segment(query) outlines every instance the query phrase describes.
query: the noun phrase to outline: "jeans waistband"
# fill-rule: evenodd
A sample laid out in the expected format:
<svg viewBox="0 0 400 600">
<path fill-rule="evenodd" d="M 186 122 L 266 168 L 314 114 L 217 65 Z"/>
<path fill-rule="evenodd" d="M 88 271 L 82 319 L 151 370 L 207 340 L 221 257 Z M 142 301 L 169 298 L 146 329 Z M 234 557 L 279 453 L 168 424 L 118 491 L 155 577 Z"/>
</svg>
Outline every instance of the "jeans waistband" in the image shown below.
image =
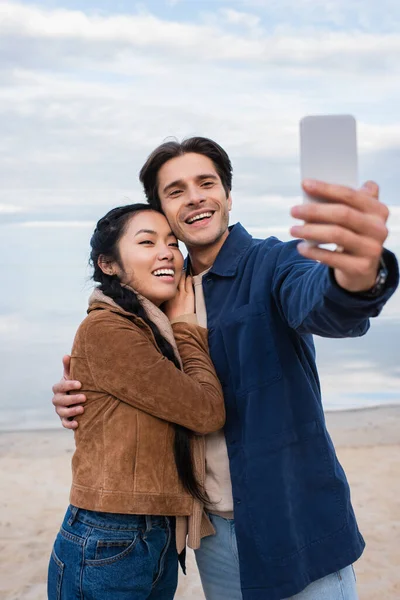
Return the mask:
<svg viewBox="0 0 400 600">
<path fill-rule="evenodd" d="M 70 505 L 68 509 L 66 517 L 69 525 L 71 525 L 77 520 L 87 525 L 106 529 L 121 530 L 134 530 L 141 529 L 147 532 L 154 528 L 168 528 L 175 524 L 175 518 L 157 515 L 146 515 L 126 514 L 99 512 L 83 509 Z"/>
</svg>

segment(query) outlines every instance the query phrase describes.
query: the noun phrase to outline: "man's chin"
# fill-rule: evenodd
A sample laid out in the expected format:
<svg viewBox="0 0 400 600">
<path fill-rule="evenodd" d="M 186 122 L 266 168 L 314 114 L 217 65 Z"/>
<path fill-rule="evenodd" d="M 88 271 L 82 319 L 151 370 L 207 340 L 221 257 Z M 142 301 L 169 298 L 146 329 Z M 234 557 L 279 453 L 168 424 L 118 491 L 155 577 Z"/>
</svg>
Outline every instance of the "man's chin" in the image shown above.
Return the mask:
<svg viewBox="0 0 400 600">
<path fill-rule="evenodd" d="M 221 236 L 220 232 L 215 231 L 215 228 L 213 231 L 209 228 L 205 227 L 204 229 L 199 229 L 191 231 L 185 230 L 179 237 L 180 240 L 185 243 L 186 246 L 207 246 L 214 243 L 218 241 Z"/>
<path fill-rule="evenodd" d="M 212 245 L 217 242 L 220 236 L 212 235 L 200 235 L 196 234 L 196 235 L 187 236 L 185 240 L 182 240 L 188 248 L 191 247 L 193 248 L 198 247 L 204 247 Z"/>
</svg>

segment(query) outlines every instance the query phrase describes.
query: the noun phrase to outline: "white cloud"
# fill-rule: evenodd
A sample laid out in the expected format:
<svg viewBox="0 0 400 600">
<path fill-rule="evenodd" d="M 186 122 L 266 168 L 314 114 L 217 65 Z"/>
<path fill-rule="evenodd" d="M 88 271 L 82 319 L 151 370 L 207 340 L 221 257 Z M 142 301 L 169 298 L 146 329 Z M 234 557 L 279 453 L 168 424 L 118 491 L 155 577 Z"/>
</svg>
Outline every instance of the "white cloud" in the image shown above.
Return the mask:
<svg viewBox="0 0 400 600">
<path fill-rule="evenodd" d="M 132 15 L 102 16 L 88 15 L 83 12 L 62 9 L 50 10 L 3 1 L 0 5 L 0 34 L 7 37 L 17 36 L 23 39 L 68 41 L 93 43 L 92 49 L 85 47 L 87 53 L 93 53 L 104 60 L 104 54 L 116 56 L 125 48 L 154 52 L 162 50 L 169 55 L 178 53 L 181 61 L 191 59 L 213 61 L 250 61 L 287 68 L 306 66 L 321 69 L 331 66 L 342 71 L 353 71 L 362 65 L 366 68 L 378 70 L 399 69 L 395 56 L 400 52 L 400 34 L 396 33 L 384 35 L 352 31 L 310 31 L 286 34 L 281 28 L 277 33 L 271 32 L 257 39 L 250 35 L 234 35 L 217 26 L 166 21 L 148 13 L 140 13 Z M 231 22 L 244 23 L 248 26 L 257 22 L 255 17 L 251 14 L 223 8 L 225 17 Z M 72 47 L 65 53 L 66 47 L 61 47 L 64 60 L 75 52 Z M 104 44 L 103 49 L 99 55 L 98 43 Z M 77 62 L 81 59 L 79 51 L 74 58 Z"/>
<path fill-rule="evenodd" d="M 362 123 L 358 123 L 358 131 L 359 149 L 366 152 L 382 150 L 390 148 L 399 148 L 400 144 L 400 123 L 393 123 L 386 125 L 369 124 L 361 122 Z"/>
<path fill-rule="evenodd" d="M 153 15 L 147 7 L 116 15 L 84 10 L 51 9 L 57 2 L 35 3 L 0 2 L 0 210 L 3 271 L 10 294 L 0 298 L 4 316 L 0 316 L 0 335 L 4 347 L 15 346 L 15 357 L 31 344 L 28 368 L 33 381 L 47 361 L 40 359 L 40 350 L 51 339 L 51 358 L 56 346 L 67 351 L 74 331 L 66 311 L 76 310 L 76 319 L 86 307 L 88 236 L 96 221 L 112 206 L 143 200 L 137 174 L 147 154 L 168 136 L 206 135 L 219 141 L 230 154 L 234 167 L 234 208 L 231 221 L 240 220 L 256 236 L 276 235 L 289 240 L 290 206 L 301 201 L 298 162 L 298 120 L 306 114 L 353 113 L 359 122 L 360 165 L 381 183 L 386 202 L 399 203 L 397 175 L 400 152 L 400 61 L 400 13 L 397 0 L 383 0 L 378 4 L 369 0 L 214 0 L 210 13 L 203 14 L 205 3 L 170 0 L 155 6 Z M 391 208 L 389 247 L 400 251 L 400 206 Z M 396 294 L 384 311 L 383 320 L 398 328 L 400 316 L 400 295 Z M 26 286 L 30 291 L 29 305 L 32 315 L 18 315 L 15 310 L 26 310 Z M 356 367 L 361 380 L 373 368 L 370 363 Z M 385 384 L 384 367 L 373 381 Z M 17 270 L 7 263 L 11 246 Z M 32 313 L 42 315 L 41 323 L 33 323 Z M 331 382 L 339 381 L 337 368 Z M 333 394 L 343 397 L 343 387 Z"/>
<path fill-rule="evenodd" d="M 12 214 L 19 213 L 23 211 L 23 208 L 20 206 L 18 206 L 10 204 L 1 204 L 0 202 L 0 214 Z"/>
<path fill-rule="evenodd" d="M 232 21 L 256 25 L 252 13 L 225 6 L 221 9 L 231 23 L 218 19 L 207 26 L 194 18 L 189 22 L 173 21 L 144 12 L 114 16 L 104 16 L 69 10 L 54 10 L 3 1 L 0 5 L 0 31 L 10 61 L 2 67 L 11 71 L 0 87 L 0 114 L 2 130 L 0 171 L 3 185 L 9 187 L 75 187 L 132 188 L 138 195 L 137 173 L 148 152 L 168 136 L 208 135 L 220 141 L 231 155 L 236 166 L 235 186 L 242 185 L 249 192 L 292 194 L 298 177 L 298 121 L 306 114 L 352 112 L 359 119 L 359 147 L 364 156 L 383 151 L 397 151 L 400 146 L 400 124 L 397 107 L 400 101 L 399 64 L 395 57 L 400 49 L 400 35 L 371 34 L 353 30 L 308 32 L 282 27 L 282 20 L 254 36 L 249 29 L 231 29 Z M 281 4 L 273 2 L 270 9 L 280 14 Z M 288 24 L 292 3 L 286 2 L 285 9 Z M 293 187 L 289 191 L 276 189 L 287 184 Z"/>
<path fill-rule="evenodd" d="M 83 221 L 30 221 L 19 223 L 17 226 L 24 228 L 52 228 L 50 229 L 59 228 L 88 228 L 93 229 L 95 225 L 95 221 L 87 221 L 81 220 Z"/>
<path fill-rule="evenodd" d="M 239 11 L 229 8 L 220 9 L 220 13 L 224 19 L 225 18 L 228 23 L 236 25 L 242 25 L 248 28 L 253 28 L 257 27 L 260 23 L 261 18 L 257 15 L 246 12 Z"/>
</svg>

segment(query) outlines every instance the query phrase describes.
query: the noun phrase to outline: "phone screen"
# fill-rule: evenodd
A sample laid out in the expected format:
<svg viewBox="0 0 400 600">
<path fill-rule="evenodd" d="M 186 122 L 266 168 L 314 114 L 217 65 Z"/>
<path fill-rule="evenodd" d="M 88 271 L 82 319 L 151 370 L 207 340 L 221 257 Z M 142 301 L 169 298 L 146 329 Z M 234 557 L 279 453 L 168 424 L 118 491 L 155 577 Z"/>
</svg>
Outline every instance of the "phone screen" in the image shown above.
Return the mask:
<svg viewBox="0 0 400 600">
<path fill-rule="evenodd" d="M 327 115 L 325 116 L 306 116 L 300 122 L 300 162 L 302 179 L 314 179 L 330 183 L 342 185 L 354 188 L 358 187 L 358 167 L 356 121 L 352 115 Z M 311 199 L 304 191 L 304 201 L 316 201 L 316 198 Z"/>
</svg>

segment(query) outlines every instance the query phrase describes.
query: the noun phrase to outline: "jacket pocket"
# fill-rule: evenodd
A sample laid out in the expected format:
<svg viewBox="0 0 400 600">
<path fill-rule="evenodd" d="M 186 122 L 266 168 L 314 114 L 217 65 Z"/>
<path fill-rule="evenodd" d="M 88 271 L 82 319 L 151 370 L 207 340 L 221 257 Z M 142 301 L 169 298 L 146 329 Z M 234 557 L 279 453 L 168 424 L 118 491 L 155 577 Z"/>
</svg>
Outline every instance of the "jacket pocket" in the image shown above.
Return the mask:
<svg viewBox="0 0 400 600">
<path fill-rule="evenodd" d="M 339 476 L 341 470 L 333 451 L 329 448 L 323 425 L 316 420 L 301 425 L 263 442 L 250 446 L 246 461 L 246 488 L 248 495 L 247 502 L 252 535 L 260 553 L 266 560 L 281 564 L 287 564 L 298 554 L 309 546 L 334 535 L 346 525 L 345 497 L 348 492 L 347 481 Z"/>
<path fill-rule="evenodd" d="M 221 321 L 221 330 L 226 353 L 228 358 L 230 373 L 236 392 L 242 394 L 257 388 L 271 384 L 282 377 L 282 370 L 271 330 L 269 326 L 269 320 L 265 306 L 260 303 L 252 303 L 241 307 L 224 317 Z"/>
</svg>

